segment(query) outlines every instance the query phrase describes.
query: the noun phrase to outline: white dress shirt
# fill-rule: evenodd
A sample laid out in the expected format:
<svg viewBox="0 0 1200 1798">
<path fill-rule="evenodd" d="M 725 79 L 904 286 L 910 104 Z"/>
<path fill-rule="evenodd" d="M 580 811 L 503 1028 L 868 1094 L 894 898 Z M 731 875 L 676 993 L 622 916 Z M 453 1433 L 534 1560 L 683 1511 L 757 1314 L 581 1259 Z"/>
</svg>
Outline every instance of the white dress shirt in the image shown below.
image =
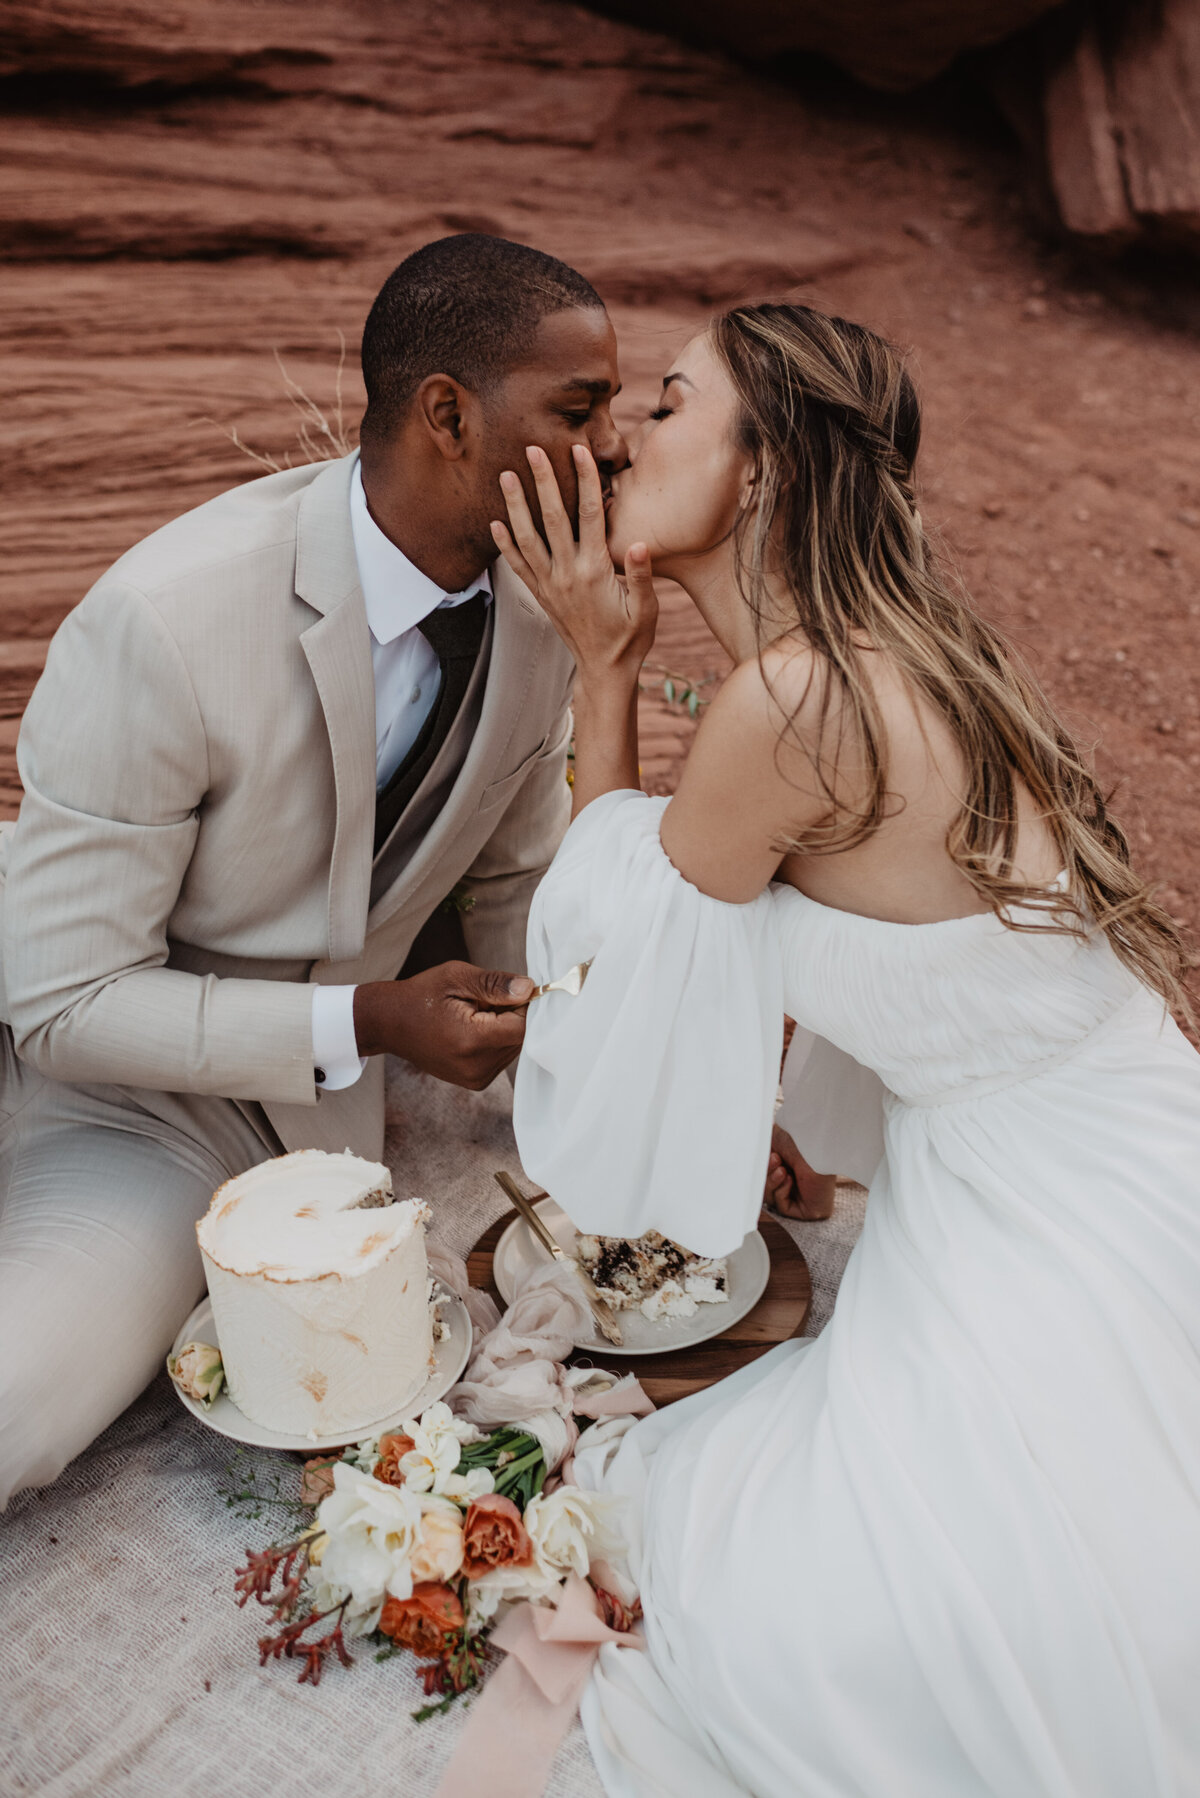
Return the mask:
<svg viewBox="0 0 1200 1798">
<path fill-rule="evenodd" d="M 481 590 L 491 597 L 490 575 L 486 570 L 462 592 L 448 594 L 418 569 L 374 522 L 369 510 L 357 461 L 349 495 L 354 547 L 370 632 L 375 696 L 376 789 L 380 793 L 412 749 L 436 701 L 442 679 L 438 657 L 418 627 L 435 609 L 457 606 Z M 355 1083 L 366 1063 L 358 1053 L 353 1017 L 354 986 L 314 986 L 312 1023 L 314 1066 L 324 1074 L 323 1086 L 333 1091 Z"/>
</svg>

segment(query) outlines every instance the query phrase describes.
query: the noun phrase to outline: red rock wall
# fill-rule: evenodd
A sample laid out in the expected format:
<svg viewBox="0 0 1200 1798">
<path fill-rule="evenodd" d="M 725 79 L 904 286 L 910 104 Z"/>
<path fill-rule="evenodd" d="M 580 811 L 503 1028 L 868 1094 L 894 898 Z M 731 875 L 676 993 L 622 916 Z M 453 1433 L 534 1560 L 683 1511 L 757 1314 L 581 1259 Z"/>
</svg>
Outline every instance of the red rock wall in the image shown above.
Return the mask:
<svg viewBox="0 0 1200 1798">
<path fill-rule="evenodd" d="M 1064 38 L 1050 36 L 1043 104 L 1047 171 L 1062 219 L 1071 233 L 1120 246 L 1142 236 L 1162 245 L 1200 246 L 1200 10 L 1193 0 L 1163 0 L 1154 6 L 1131 4 L 1114 22 L 1100 23 L 1090 17 Z"/>
<path fill-rule="evenodd" d="M 1194 795 L 1200 764 L 1200 469 L 1196 421 L 1200 350 L 1195 338 L 1152 320 L 1146 291 L 1090 288 L 1029 229 L 1011 151 L 988 132 L 945 123 L 927 101 L 790 92 L 724 62 L 552 0 L 392 0 L 387 8 L 330 0 L 252 6 L 220 0 L 21 6 L 0 0 L 0 258 L 0 434 L 5 497 L 0 518 L 0 815 L 13 815 L 18 796 L 12 753 L 20 713 L 56 622 L 124 547 L 174 514 L 256 471 L 227 432 L 280 460 L 304 455 L 276 358 L 333 417 L 340 331 L 349 346 L 343 401 L 350 431 L 357 415 L 356 336 L 378 283 L 401 255 L 433 234 L 474 225 L 506 232 L 576 259 L 613 299 L 627 385 L 619 406 L 629 424 L 643 416 L 665 363 L 716 301 L 785 291 L 870 322 L 912 347 L 928 413 L 920 503 L 983 605 L 1008 625 L 1085 741 L 1095 742 L 1140 855 L 1180 915 L 1200 915 L 1200 840 Z M 697 680 L 722 671 L 721 655 L 691 606 L 668 592 L 656 664 Z M 645 696 L 643 758 L 649 786 L 669 791 L 693 726 L 653 691 Z"/>
<path fill-rule="evenodd" d="M 765 61 L 787 52 L 823 55 L 858 79 L 880 89 L 901 91 L 925 83 L 944 71 L 960 54 L 995 44 L 1026 27 L 1059 4 L 1061 0 L 743 0 L 736 8 L 717 0 L 614 0 L 604 10 L 722 44 L 753 61 Z"/>
</svg>

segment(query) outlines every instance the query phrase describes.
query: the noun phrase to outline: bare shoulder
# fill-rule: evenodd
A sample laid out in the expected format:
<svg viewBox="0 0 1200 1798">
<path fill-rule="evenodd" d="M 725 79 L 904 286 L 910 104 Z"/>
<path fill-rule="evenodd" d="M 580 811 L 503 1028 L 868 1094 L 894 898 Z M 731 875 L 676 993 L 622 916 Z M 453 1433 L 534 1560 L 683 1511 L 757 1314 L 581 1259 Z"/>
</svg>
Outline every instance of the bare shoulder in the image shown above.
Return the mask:
<svg viewBox="0 0 1200 1798">
<path fill-rule="evenodd" d="M 738 665 L 725 681 L 710 711 L 714 732 L 728 733 L 749 744 L 760 740 L 776 745 L 784 735 L 802 740 L 818 726 L 827 703 L 829 672 L 824 659 L 804 640 L 793 636 L 776 641 L 758 656 Z"/>
<path fill-rule="evenodd" d="M 757 895 L 772 877 L 781 857 L 780 841 L 792 838 L 826 803 L 812 777 L 810 727 L 815 738 L 822 669 L 807 646 L 775 645 L 762 657 L 749 660 L 732 671 L 705 716 L 662 824 L 662 844 L 678 869 L 704 892 L 724 900 L 744 901 Z"/>
</svg>

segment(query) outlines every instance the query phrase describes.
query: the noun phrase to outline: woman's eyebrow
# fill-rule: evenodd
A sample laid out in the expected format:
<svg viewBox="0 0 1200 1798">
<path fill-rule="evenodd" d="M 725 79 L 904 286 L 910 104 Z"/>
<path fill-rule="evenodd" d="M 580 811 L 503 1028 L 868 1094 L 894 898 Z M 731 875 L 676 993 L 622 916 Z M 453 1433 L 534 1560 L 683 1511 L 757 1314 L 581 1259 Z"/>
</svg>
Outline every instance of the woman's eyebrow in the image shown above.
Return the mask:
<svg viewBox="0 0 1200 1798">
<path fill-rule="evenodd" d="M 680 383 L 691 387 L 695 390 L 695 383 L 687 376 L 681 372 L 675 371 L 664 377 L 662 384 L 664 392 L 673 383 Z"/>
</svg>

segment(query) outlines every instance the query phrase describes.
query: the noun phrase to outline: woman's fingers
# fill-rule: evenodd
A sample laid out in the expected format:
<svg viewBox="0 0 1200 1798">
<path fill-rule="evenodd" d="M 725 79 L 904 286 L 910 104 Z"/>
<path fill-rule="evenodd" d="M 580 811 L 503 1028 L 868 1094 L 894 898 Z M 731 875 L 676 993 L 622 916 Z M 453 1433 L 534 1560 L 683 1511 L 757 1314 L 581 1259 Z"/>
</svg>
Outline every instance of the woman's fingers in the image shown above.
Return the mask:
<svg viewBox="0 0 1200 1798">
<path fill-rule="evenodd" d="M 574 535 L 564 506 L 556 475 L 548 457 L 539 446 L 529 446 L 526 453 L 533 476 L 541 510 L 544 532 L 552 554 L 562 569 L 568 567 L 575 554 Z"/>
<path fill-rule="evenodd" d="M 651 559 L 645 543 L 634 543 L 625 557 L 625 571 L 628 609 L 631 620 L 652 635 L 657 621 L 658 603 L 653 581 Z"/>
<path fill-rule="evenodd" d="M 528 504 L 520 480 L 513 471 L 504 471 L 500 476 L 500 483 L 509 517 L 512 538 L 530 568 L 540 581 L 550 573 L 550 556 L 533 523 Z"/>
<path fill-rule="evenodd" d="M 491 528 L 494 539 L 506 563 L 523 583 L 537 596 L 539 588 L 539 580 L 515 544 L 507 528 L 499 521 L 492 521 Z"/>
<path fill-rule="evenodd" d="M 602 485 L 598 468 L 589 448 L 583 444 L 574 444 L 573 457 L 577 473 L 578 491 L 579 544 L 581 552 L 589 552 L 607 558 L 605 516 Z"/>
</svg>

